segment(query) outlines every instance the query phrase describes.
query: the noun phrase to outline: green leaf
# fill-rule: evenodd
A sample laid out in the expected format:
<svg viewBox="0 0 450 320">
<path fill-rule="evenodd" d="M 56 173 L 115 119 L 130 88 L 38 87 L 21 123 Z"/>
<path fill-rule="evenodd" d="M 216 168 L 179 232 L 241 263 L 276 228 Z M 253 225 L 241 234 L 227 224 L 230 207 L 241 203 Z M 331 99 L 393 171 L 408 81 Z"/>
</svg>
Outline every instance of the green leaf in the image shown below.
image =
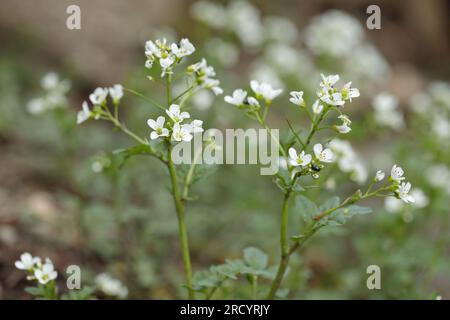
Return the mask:
<svg viewBox="0 0 450 320">
<path fill-rule="evenodd" d="M 43 296 L 44 292 L 44 288 L 40 286 L 41 287 L 26 287 L 24 290 L 28 293 L 34 296 Z"/>
<path fill-rule="evenodd" d="M 95 290 L 93 287 L 86 286 L 78 290 L 71 290 L 67 293 L 62 295 L 61 298 L 63 300 L 89 300 L 94 299 L 94 298 L 93 294 Z"/>
<path fill-rule="evenodd" d="M 245 249 L 244 250 L 244 259 L 247 265 L 251 268 L 257 270 L 263 270 L 267 267 L 268 263 L 268 257 L 264 252 L 257 248 L 253 247 L 249 247 Z"/>
<path fill-rule="evenodd" d="M 312 218 L 319 214 L 320 212 L 318 208 L 315 203 L 308 199 L 307 197 L 303 196 L 299 196 L 298 198 L 297 196 L 296 204 L 299 211 L 305 222 L 308 222 L 312 220 Z"/>
<path fill-rule="evenodd" d="M 347 207 L 339 209 L 333 212 L 329 215 L 327 220 L 324 222 L 328 225 L 333 226 L 339 226 L 344 224 L 351 218 L 355 215 L 366 214 L 371 213 L 372 209 L 371 208 L 355 205 L 351 205 Z"/>
<path fill-rule="evenodd" d="M 340 204 L 340 198 L 336 196 L 334 196 L 323 203 L 319 208 L 320 212 L 324 212 L 333 208 L 334 208 Z"/>
</svg>

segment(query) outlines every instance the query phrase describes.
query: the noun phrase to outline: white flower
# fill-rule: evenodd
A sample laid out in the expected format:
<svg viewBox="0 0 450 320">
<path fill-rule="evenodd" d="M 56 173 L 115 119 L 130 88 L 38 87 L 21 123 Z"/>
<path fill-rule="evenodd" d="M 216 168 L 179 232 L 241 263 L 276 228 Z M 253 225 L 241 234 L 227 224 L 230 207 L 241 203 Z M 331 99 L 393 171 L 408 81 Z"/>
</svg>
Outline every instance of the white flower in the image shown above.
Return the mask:
<svg viewBox="0 0 450 320">
<path fill-rule="evenodd" d="M 89 119 L 91 113 L 87 102 L 85 100 L 82 104 L 82 110 L 80 110 L 77 114 L 77 124 L 80 124 Z"/>
<path fill-rule="evenodd" d="M 247 101 L 249 105 L 250 105 L 254 107 L 260 107 L 260 105 L 258 101 L 258 100 L 253 97 L 248 97 Z"/>
<path fill-rule="evenodd" d="M 359 47 L 364 37 L 364 30 L 360 22 L 349 14 L 336 10 L 330 10 L 322 14 L 314 17 L 304 31 L 305 41 L 307 47 L 314 53 L 320 55 L 329 55 L 333 57 L 344 57 L 351 54 L 354 49 Z"/>
<path fill-rule="evenodd" d="M 395 193 L 397 197 L 406 203 L 414 203 L 415 201 L 414 197 L 411 195 L 409 195 L 409 192 L 411 188 L 411 185 L 408 181 L 407 183 L 403 182 L 398 186 L 398 187 Z"/>
<path fill-rule="evenodd" d="M 162 56 L 161 51 L 157 44 L 150 40 L 145 43 L 145 54 L 148 58 L 152 58 L 156 57 L 160 58 Z"/>
<path fill-rule="evenodd" d="M 216 95 L 222 94 L 223 90 L 219 87 L 220 81 L 212 78 L 216 75 L 213 67 L 207 65 L 206 59 L 203 58 L 200 62 L 190 65 L 187 69 L 187 73 L 195 75 L 197 83 L 203 87 L 207 89 L 211 89 Z"/>
<path fill-rule="evenodd" d="M 99 290 L 100 290 L 105 294 L 112 297 L 125 298 L 128 294 L 128 289 L 117 279 L 113 278 L 109 275 L 105 273 L 103 273 L 96 276 L 95 281 L 96 284 Z"/>
<path fill-rule="evenodd" d="M 318 96 L 322 101 L 330 105 L 337 106 L 342 106 L 346 103 L 345 102 L 340 92 L 331 93 L 331 94 L 327 92 L 319 91 Z"/>
<path fill-rule="evenodd" d="M 377 182 L 381 181 L 383 180 L 385 176 L 385 172 L 381 170 L 378 170 L 375 175 L 374 181 L 375 180 Z"/>
<path fill-rule="evenodd" d="M 29 101 L 27 105 L 27 110 L 32 114 L 36 115 L 41 113 L 45 111 L 46 109 L 46 104 L 44 99 L 42 98 L 34 98 Z"/>
<path fill-rule="evenodd" d="M 226 102 L 233 105 L 239 106 L 243 104 L 245 99 L 247 95 L 247 92 L 244 90 L 240 89 L 236 89 L 235 91 L 234 89 L 232 96 L 227 95 L 227 96 L 224 97 L 225 102 Z"/>
<path fill-rule="evenodd" d="M 175 61 L 173 57 L 172 56 L 168 56 L 168 57 L 160 59 L 160 64 L 162 68 L 161 78 L 162 77 L 163 77 L 167 74 L 173 73 L 172 72 L 170 68 Z"/>
<path fill-rule="evenodd" d="M 41 80 L 41 85 L 43 89 L 47 90 L 51 90 L 56 88 L 59 84 L 59 75 L 53 72 L 49 72 L 51 73 L 47 73 Z"/>
<path fill-rule="evenodd" d="M 322 143 L 321 145 L 320 143 L 314 145 L 313 150 L 316 157 L 316 158 L 322 162 L 326 162 L 327 163 L 333 162 L 334 155 L 330 148 L 323 149 Z"/>
<path fill-rule="evenodd" d="M 391 171 L 391 179 L 396 182 L 400 182 L 406 178 L 402 176 L 404 175 L 404 173 L 403 169 L 395 164 L 392 168 Z"/>
<path fill-rule="evenodd" d="M 289 163 L 290 165 L 295 166 L 301 166 L 305 167 L 306 166 L 311 162 L 312 158 L 310 154 L 305 154 L 305 152 L 303 150 L 300 155 L 297 155 L 297 151 L 293 148 L 290 148 L 288 152 L 289 152 L 289 158 L 290 156 Z"/>
<path fill-rule="evenodd" d="M 343 121 L 342 125 L 338 126 L 335 126 L 336 130 L 340 133 L 345 134 L 351 131 L 350 124 L 351 124 L 351 120 L 348 117 L 348 116 L 341 114 L 338 118 Z"/>
<path fill-rule="evenodd" d="M 171 119 L 176 123 L 180 123 L 185 119 L 190 118 L 190 114 L 187 112 L 181 112 L 179 106 L 175 104 L 172 104 L 166 112 Z"/>
<path fill-rule="evenodd" d="M 195 133 L 199 133 L 204 131 L 203 127 L 202 129 L 203 121 L 201 120 L 194 120 L 189 124 L 191 131 L 189 132 Z"/>
<path fill-rule="evenodd" d="M 180 46 L 178 47 L 175 43 L 171 45 L 171 49 L 173 54 L 179 58 L 190 55 L 195 51 L 195 48 L 190 41 L 186 38 L 185 38 L 180 41 Z"/>
<path fill-rule="evenodd" d="M 330 75 L 326 76 L 323 74 L 321 74 L 322 81 L 321 81 L 319 85 L 325 90 L 328 90 L 332 88 L 338 82 L 340 78 L 339 75 Z"/>
<path fill-rule="evenodd" d="M 387 93 L 379 93 L 373 100 L 372 104 L 374 108 L 374 118 L 377 123 L 381 125 L 390 127 L 393 129 L 401 129 L 405 126 L 403 115 L 398 109 L 398 99 L 397 97 Z"/>
<path fill-rule="evenodd" d="M 422 208 L 426 207 L 429 203 L 429 200 L 425 193 L 420 189 L 418 188 L 414 188 L 410 193 L 413 198 L 415 199 L 414 206 L 418 208 Z"/>
<path fill-rule="evenodd" d="M 316 100 L 312 106 L 312 109 L 315 114 L 319 114 L 321 113 L 323 109 L 323 105 L 321 104 L 319 100 Z"/>
<path fill-rule="evenodd" d="M 193 137 L 190 132 L 192 131 L 192 129 L 190 125 L 186 125 L 180 126 L 180 124 L 176 122 L 173 127 L 172 135 L 172 139 L 176 141 L 187 141 L 187 142 L 191 141 Z"/>
<path fill-rule="evenodd" d="M 292 91 L 290 92 L 291 98 L 288 100 L 292 103 L 299 106 L 304 106 L 305 104 L 303 97 L 303 91 Z"/>
<path fill-rule="evenodd" d="M 47 284 L 48 282 L 53 280 L 57 278 L 57 273 L 54 269 L 53 263 L 48 259 L 47 259 L 45 263 L 46 264 L 43 264 L 41 268 L 37 269 L 34 271 L 34 275 L 39 282 L 39 283 L 43 284 Z"/>
<path fill-rule="evenodd" d="M 94 92 L 89 95 L 89 98 L 93 105 L 100 105 L 106 100 L 108 93 L 108 89 L 99 87 L 95 89 Z"/>
<path fill-rule="evenodd" d="M 394 197 L 386 197 L 384 201 L 384 206 L 386 211 L 390 213 L 398 213 L 402 211 L 405 206 L 404 202 Z"/>
<path fill-rule="evenodd" d="M 30 253 L 26 252 L 22 254 L 21 253 L 20 260 L 16 261 L 15 264 L 16 268 L 17 268 L 21 270 L 31 270 L 36 266 L 40 265 L 41 261 L 42 260 L 38 257 L 33 257 Z"/>
<path fill-rule="evenodd" d="M 163 116 L 159 116 L 156 120 L 156 121 L 152 119 L 148 119 L 147 122 L 148 126 L 154 130 L 155 131 L 152 131 L 150 135 L 150 139 L 153 140 L 157 139 L 159 137 L 165 137 L 169 136 L 169 130 L 166 128 L 164 128 L 165 119 Z"/>
<path fill-rule="evenodd" d="M 269 103 L 276 97 L 282 93 L 282 89 L 273 89 L 273 88 L 270 84 L 266 83 L 260 83 L 255 80 L 250 81 L 250 85 L 252 89 L 257 96 L 258 97 L 256 98 L 261 97 L 265 99 L 267 103 Z"/>
<path fill-rule="evenodd" d="M 356 88 L 351 88 L 351 86 L 352 82 L 349 82 L 345 84 L 341 90 L 341 93 L 344 100 L 349 100 L 351 103 L 352 99 L 360 96 L 360 93 L 358 89 Z"/>
<path fill-rule="evenodd" d="M 114 86 L 109 88 L 109 93 L 115 104 L 116 103 L 120 101 L 120 100 L 123 96 L 123 86 L 119 84 L 115 84 Z"/>
</svg>

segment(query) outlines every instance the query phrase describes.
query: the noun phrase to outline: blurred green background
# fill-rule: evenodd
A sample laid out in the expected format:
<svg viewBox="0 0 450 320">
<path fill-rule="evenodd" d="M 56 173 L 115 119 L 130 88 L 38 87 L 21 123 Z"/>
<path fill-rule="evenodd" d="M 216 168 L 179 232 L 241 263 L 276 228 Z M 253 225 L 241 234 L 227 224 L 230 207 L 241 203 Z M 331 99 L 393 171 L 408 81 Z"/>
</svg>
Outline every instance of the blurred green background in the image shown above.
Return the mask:
<svg viewBox="0 0 450 320">
<path fill-rule="evenodd" d="M 307 194 L 321 201 L 335 194 L 345 197 L 369 180 L 377 169 L 389 170 L 392 163 L 403 166 L 421 201 L 414 207 L 378 198 L 365 204 L 375 209 L 371 215 L 355 218 L 346 225 L 319 233 L 300 254 L 295 256 L 283 287 L 290 289 L 286 299 L 432 299 L 437 295 L 450 298 L 450 224 L 449 207 L 450 185 L 450 86 L 449 3 L 445 1 L 378 1 L 381 11 L 381 30 L 367 30 L 366 25 L 368 1 L 215 1 L 203 2 L 172 0 L 105 1 L 1 0 L 0 9 L 0 299 L 30 299 L 23 289 L 26 284 L 23 274 L 14 268 L 14 262 L 23 251 L 52 258 L 60 274 L 60 286 L 64 290 L 65 267 L 74 263 L 82 267 L 83 283 L 92 284 L 96 274 L 107 272 L 122 281 L 129 289 L 129 298 L 178 298 L 184 295 L 182 265 L 177 236 L 177 223 L 165 168 L 154 159 L 131 158 L 117 174 L 111 151 L 134 144 L 106 123 L 92 121 L 77 127 L 75 121 L 82 102 L 95 87 L 120 83 L 158 99 L 164 94 L 159 86 L 146 80 L 144 45 L 146 40 L 165 37 L 175 40 L 187 36 L 196 47 L 195 60 L 205 56 L 215 68 L 226 95 L 254 78 L 285 90 L 272 108 L 268 121 L 286 135 L 285 117 L 301 127 L 308 122 L 287 103 L 288 91 L 304 90 L 307 103 L 311 104 L 321 73 L 338 73 L 361 91 L 361 97 L 346 108 L 353 121 L 352 132 L 342 138 L 351 142 L 355 153 L 352 170 L 342 170 L 338 164 L 323 174 L 320 181 L 326 188 L 309 190 Z M 243 248 L 255 245 L 269 254 L 271 264 L 277 263 L 279 252 L 278 228 L 281 194 L 269 177 L 260 176 L 258 166 L 223 165 L 193 186 L 192 194 L 198 199 L 189 203 L 187 216 L 194 271 L 199 271 L 229 259 L 241 257 Z M 205 121 L 205 128 L 244 128 L 257 126 L 237 110 L 207 92 L 201 92 L 189 102 L 190 113 Z M 28 112 L 29 100 L 43 95 L 40 79 L 48 72 L 55 72 L 72 83 L 63 106 L 38 115 Z M 129 126 L 145 137 L 150 134 L 145 121 L 158 115 L 145 101 L 126 94 L 122 108 Z M 243 279 L 217 292 L 216 297 L 249 298 L 249 288 Z M 366 288 L 366 267 L 373 264 L 380 265 L 382 272 L 382 289 L 371 291 Z M 82 30 L 66 29 L 66 7 L 76 3 L 81 7 Z M 293 207 L 292 225 L 299 223 Z M 103 170 L 92 170 L 100 162 Z"/>
</svg>

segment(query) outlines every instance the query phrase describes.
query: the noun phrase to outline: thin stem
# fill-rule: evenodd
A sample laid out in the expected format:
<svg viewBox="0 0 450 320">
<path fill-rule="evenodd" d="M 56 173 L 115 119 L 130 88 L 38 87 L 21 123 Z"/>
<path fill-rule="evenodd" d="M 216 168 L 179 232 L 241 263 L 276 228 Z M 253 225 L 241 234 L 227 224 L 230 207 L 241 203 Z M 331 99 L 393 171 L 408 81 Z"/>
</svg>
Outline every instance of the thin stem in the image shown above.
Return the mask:
<svg viewBox="0 0 450 320">
<path fill-rule="evenodd" d="M 179 238 L 182 255 L 188 293 L 189 299 L 195 299 L 195 293 L 192 284 L 192 271 L 188 239 L 186 223 L 185 222 L 185 210 L 183 200 L 180 193 L 175 166 L 172 157 L 172 146 L 169 140 L 168 147 L 168 159 L 167 164 L 169 171 L 171 181 L 173 196 L 177 213 L 178 223 Z M 169 74 L 166 78 L 166 86 L 167 104 L 169 108 L 171 101 L 171 75 Z"/>
<path fill-rule="evenodd" d="M 200 148 L 196 153 L 194 157 L 193 163 L 192 163 L 186 176 L 184 184 L 183 197 L 185 200 L 188 198 L 189 190 L 190 184 L 191 186 L 193 176 L 198 159 L 201 156 L 202 152 L 202 148 Z"/>
<path fill-rule="evenodd" d="M 164 110 L 166 109 L 157 102 L 141 93 L 138 92 L 132 89 L 126 88 L 124 88 L 124 90 L 133 94 L 143 99 L 153 105 L 162 110 Z"/>
<path fill-rule="evenodd" d="M 258 276 L 254 275 L 253 277 L 252 275 L 252 296 L 253 300 L 255 300 L 257 299 L 258 287 Z"/>
<path fill-rule="evenodd" d="M 284 157 L 287 157 L 287 155 L 284 149 L 281 145 L 280 141 L 274 136 L 271 129 L 267 124 L 264 119 L 260 116 L 259 112 L 255 112 L 255 116 L 257 121 L 259 122 L 262 127 L 266 129 L 271 137 L 277 144 L 281 152 Z"/>
<path fill-rule="evenodd" d="M 180 193 L 174 164 L 172 158 L 171 154 L 172 148 L 169 143 L 168 156 L 168 161 L 167 166 L 168 166 L 173 192 L 173 196 L 177 213 L 180 245 L 182 253 L 184 268 L 185 269 L 186 283 L 189 299 L 195 299 L 195 293 L 192 287 L 192 270 L 190 256 L 189 246 L 187 233 L 187 229 L 185 221 L 185 216 L 184 205 Z"/>
</svg>

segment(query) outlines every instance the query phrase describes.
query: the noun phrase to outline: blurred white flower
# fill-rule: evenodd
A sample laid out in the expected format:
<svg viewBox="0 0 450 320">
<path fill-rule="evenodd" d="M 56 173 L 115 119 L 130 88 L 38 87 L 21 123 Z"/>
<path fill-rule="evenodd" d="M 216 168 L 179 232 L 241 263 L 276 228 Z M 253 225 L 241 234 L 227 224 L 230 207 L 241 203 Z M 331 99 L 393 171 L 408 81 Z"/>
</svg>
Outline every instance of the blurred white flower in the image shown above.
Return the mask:
<svg viewBox="0 0 450 320">
<path fill-rule="evenodd" d="M 83 101 L 82 106 L 82 110 L 80 110 L 77 114 L 77 124 L 80 124 L 88 120 L 91 114 L 88 103 L 85 101 Z"/>
<path fill-rule="evenodd" d="M 290 159 L 289 160 L 289 164 L 293 166 L 301 166 L 305 167 L 306 166 L 311 162 L 312 158 L 313 157 L 309 154 L 305 154 L 305 152 L 303 151 L 298 155 L 296 150 L 293 148 L 291 148 L 288 150 Z"/>
<path fill-rule="evenodd" d="M 181 112 L 179 105 L 173 104 L 169 107 L 169 110 L 166 110 L 167 115 L 176 123 L 180 123 L 185 119 L 190 118 L 190 114 L 187 112 Z"/>
<path fill-rule="evenodd" d="M 33 269 L 41 264 L 41 259 L 38 257 L 33 257 L 30 253 L 26 252 L 22 254 L 21 253 L 20 260 L 16 261 L 15 264 L 16 268 L 20 269 L 21 270 L 25 270 L 29 271 Z"/>
<path fill-rule="evenodd" d="M 260 105 L 258 101 L 258 100 L 253 97 L 248 97 L 247 101 L 249 105 L 250 105 L 254 107 L 260 107 Z"/>
<path fill-rule="evenodd" d="M 247 95 L 247 91 L 241 89 L 237 89 L 233 91 L 232 96 L 228 96 L 230 95 L 224 97 L 225 102 L 226 102 L 233 105 L 239 106 L 243 104 L 245 99 Z"/>
<path fill-rule="evenodd" d="M 227 11 L 228 26 L 237 36 L 245 48 L 256 48 L 260 46 L 264 39 L 264 29 L 260 18 L 260 14 L 257 8 L 253 6 L 250 2 L 244 1 L 232 1 L 229 5 Z"/>
<path fill-rule="evenodd" d="M 205 48 L 210 55 L 217 59 L 219 63 L 223 66 L 228 68 L 236 65 L 239 60 L 239 54 L 240 54 L 239 50 L 233 43 L 225 41 L 220 38 L 212 38 L 205 43 Z"/>
<path fill-rule="evenodd" d="M 291 43 L 295 43 L 298 39 L 299 35 L 299 32 L 296 25 L 289 19 L 283 17 L 273 16 L 265 17 L 263 23 L 265 31 L 264 34 L 267 40 L 272 41 Z"/>
<path fill-rule="evenodd" d="M 89 98 L 92 104 L 95 105 L 100 105 L 105 102 L 106 99 L 108 94 L 108 89 L 99 87 L 95 89 L 94 92 L 89 95 Z"/>
<path fill-rule="evenodd" d="M 368 172 L 363 162 L 352 147 L 350 143 L 347 141 L 336 138 L 330 141 L 329 146 L 333 152 L 338 165 L 339 169 L 346 173 L 349 173 L 351 179 L 359 184 L 363 184 L 367 180 L 368 176 Z"/>
<path fill-rule="evenodd" d="M 313 148 L 314 154 L 315 156 L 319 161 L 328 163 L 333 162 L 333 158 L 334 158 L 333 152 L 329 148 L 323 149 L 323 148 L 322 144 L 318 143 L 320 144 L 315 144 Z"/>
<path fill-rule="evenodd" d="M 429 200 L 425 193 L 421 189 L 417 188 L 413 188 L 410 193 L 413 198 L 415 199 L 414 206 L 418 208 L 423 208 L 429 205 Z"/>
<path fill-rule="evenodd" d="M 310 23 L 306 28 L 305 33 L 306 37 L 305 41 L 308 48 L 316 54 L 323 55 L 329 55 L 338 57 L 342 57 L 351 53 L 353 49 L 362 43 L 364 33 L 360 22 L 350 15 L 338 10 L 331 10 L 318 16 L 314 17 Z"/>
<path fill-rule="evenodd" d="M 375 180 L 377 182 L 381 181 L 383 180 L 385 176 L 385 172 L 381 170 L 378 170 L 375 175 L 374 181 Z"/>
<path fill-rule="evenodd" d="M 114 103 L 118 103 L 121 99 L 123 96 L 123 86 L 119 84 L 115 84 L 114 86 L 109 88 L 109 93 Z"/>
<path fill-rule="evenodd" d="M 266 83 L 261 83 L 255 80 L 250 81 L 250 85 L 257 98 L 263 98 L 266 102 L 267 103 L 271 103 L 272 100 L 282 93 L 282 89 L 274 89 L 270 84 Z"/>
<path fill-rule="evenodd" d="M 203 121 L 201 120 L 194 120 L 189 124 L 191 131 L 189 132 L 194 133 L 199 133 L 204 131 L 203 127 L 202 129 Z"/>
<path fill-rule="evenodd" d="M 220 81 L 213 78 L 216 74 L 214 69 L 212 66 L 208 66 L 206 59 L 202 58 L 200 62 L 190 65 L 187 69 L 187 73 L 190 75 L 194 75 L 198 84 L 204 88 L 210 89 L 217 95 L 222 94 L 223 90 L 219 87 Z"/>
<path fill-rule="evenodd" d="M 67 106 L 67 99 L 66 95 L 69 90 L 71 85 L 69 80 L 60 80 L 59 75 L 53 72 L 51 72 L 43 76 L 41 80 L 41 86 L 44 90 L 44 95 L 40 97 L 31 99 L 27 105 L 27 110 L 32 114 L 37 115 L 42 113 L 46 111 Z"/>
<path fill-rule="evenodd" d="M 209 1 L 196 1 L 191 7 L 190 11 L 193 18 L 206 24 L 211 27 L 219 29 L 224 28 L 227 22 L 227 12 L 225 8 L 221 5 L 217 3 Z"/>
<path fill-rule="evenodd" d="M 375 112 L 374 117 L 376 122 L 381 125 L 390 127 L 396 130 L 402 129 L 404 127 L 404 123 L 403 114 L 397 110 L 398 104 L 398 98 L 390 94 L 386 93 L 379 93 L 373 100 L 372 104 L 374 108 Z"/>
<path fill-rule="evenodd" d="M 402 211 L 405 206 L 404 202 L 394 197 L 386 197 L 384 201 L 384 206 L 386 211 L 390 213 L 398 213 Z"/>
<path fill-rule="evenodd" d="M 305 102 L 303 98 L 303 91 L 292 91 L 290 92 L 291 98 L 288 100 L 292 103 L 299 106 L 304 106 L 305 104 Z"/>
<path fill-rule="evenodd" d="M 97 288 L 105 294 L 112 297 L 122 298 L 122 299 L 126 297 L 128 294 L 128 289 L 117 279 L 113 278 L 109 275 L 105 273 L 103 273 L 96 276 L 95 281 Z"/>
<path fill-rule="evenodd" d="M 312 111 L 313 109 L 314 114 L 319 114 L 321 113 L 323 109 L 323 105 L 321 104 L 319 100 L 316 100 L 312 106 Z"/>
<path fill-rule="evenodd" d="M 47 258 L 46 261 L 41 267 L 34 270 L 34 275 L 39 282 L 39 283 L 44 284 L 44 285 L 53 280 L 57 278 L 57 273 L 54 269 L 53 263 L 52 263 L 50 259 Z"/>
<path fill-rule="evenodd" d="M 345 134 L 351 131 L 350 124 L 352 123 L 348 116 L 341 114 L 338 118 L 343 121 L 342 125 L 338 126 L 334 126 L 339 133 L 344 134 Z"/>
<path fill-rule="evenodd" d="M 212 105 L 214 100 L 214 96 L 210 91 L 206 90 L 201 90 L 195 94 L 191 99 L 194 106 L 198 109 L 203 111 L 209 109 Z"/>
<path fill-rule="evenodd" d="M 159 116 L 156 120 L 156 121 L 152 119 L 148 119 L 147 122 L 148 126 L 154 130 L 154 131 L 151 132 L 150 137 L 151 140 L 154 140 L 160 137 L 165 137 L 169 136 L 169 131 L 168 129 L 164 127 L 165 119 L 163 116 Z"/>
</svg>

